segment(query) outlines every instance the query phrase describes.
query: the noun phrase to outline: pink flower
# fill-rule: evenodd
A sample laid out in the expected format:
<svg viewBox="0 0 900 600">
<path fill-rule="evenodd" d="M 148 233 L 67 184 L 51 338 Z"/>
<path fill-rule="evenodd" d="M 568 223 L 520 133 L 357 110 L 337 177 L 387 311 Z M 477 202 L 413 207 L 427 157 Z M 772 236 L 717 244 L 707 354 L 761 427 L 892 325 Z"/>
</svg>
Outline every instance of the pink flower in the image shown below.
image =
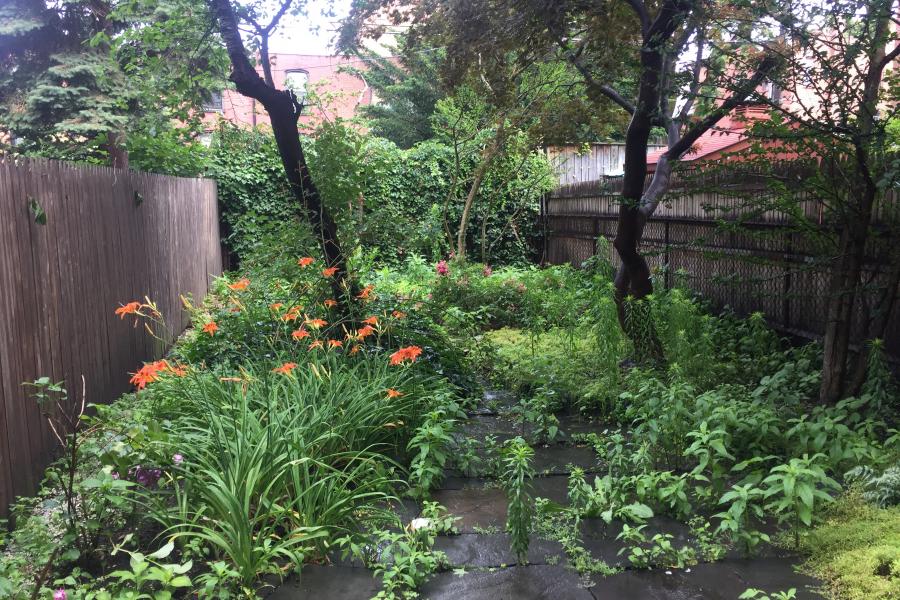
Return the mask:
<svg viewBox="0 0 900 600">
<path fill-rule="evenodd" d="M 486 277 L 490 277 L 492 274 L 492 269 L 489 265 L 485 265 L 483 269 L 483 276 Z"/>
<path fill-rule="evenodd" d="M 53 592 L 53 600 L 67 600 L 67 593 L 65 589 L 60 588 Z"/>
<path fill-rule="evenodd" d="M 183 455 L 177 453 L 173 455 L 172 459 L 175 464 L 180 464 L 182 463 L 184 459 Z"/>
<path fill-rule="evenodd" d="M 445 276 L 449 274 L 449 268 L 447 262 L 444 260 L 442 260 L 437 263 L 436 267 L 436 271 L 439 276 Z"/>
</svg>

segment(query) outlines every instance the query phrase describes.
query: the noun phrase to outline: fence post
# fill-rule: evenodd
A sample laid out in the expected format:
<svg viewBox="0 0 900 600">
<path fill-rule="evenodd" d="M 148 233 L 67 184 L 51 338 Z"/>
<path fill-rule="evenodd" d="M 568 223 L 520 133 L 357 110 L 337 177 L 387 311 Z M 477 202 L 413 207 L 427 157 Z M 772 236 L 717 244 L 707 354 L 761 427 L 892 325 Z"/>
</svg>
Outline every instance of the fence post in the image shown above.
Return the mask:
<svg viewBox="0 0 900 600">
<path fill-rule="evenodd" d="M 792 287 L 792 265 L 793 243 L 793 233 L 788 232 L 786 243 L 786 254 L 784 258 L 785 267 L 784 274 L 784 286 L 782 303 L 783 317 L 783 326 L 786 328 L 792 328 L 791 311 L 791 300 L 790 295 Z"/>
<path fill-rule="evenodd" d="M 669 220 L 664 218 L 664 266 L 664 286 L 666 290 L 671 289 L 670 258 L 669 249 L 670 241 Z"/>
</svg>

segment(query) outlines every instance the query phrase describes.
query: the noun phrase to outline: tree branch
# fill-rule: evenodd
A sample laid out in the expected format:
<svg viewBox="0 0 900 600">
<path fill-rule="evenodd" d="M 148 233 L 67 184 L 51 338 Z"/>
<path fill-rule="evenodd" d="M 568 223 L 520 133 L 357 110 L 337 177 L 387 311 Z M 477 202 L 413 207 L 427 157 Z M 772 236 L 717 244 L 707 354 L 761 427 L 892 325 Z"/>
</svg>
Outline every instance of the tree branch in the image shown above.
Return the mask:
<svg viewBox="0 0 900 600">
<path fill-rule="evenodd" d="M 650 18 L 645 6 L 641 0 L 626 0 L 626 2 L 636 14 L 640 21 L 642 34 L 646 34 L 647 30 L 650 25 Z"/>
<path fill-rule="evenodd" d="M 668 149 L 664 154 L 668 160 L 677 160 L 688 150 L 699 137 L 735 108 L 743 104 L 754 91 L 779 64 L 779 60 L 773 55 L 767 55 L 760 63 L 755 73 L 747 79 L 718 107 L 712 111 L 683 135 L 679 141 Z"/>
</svg>

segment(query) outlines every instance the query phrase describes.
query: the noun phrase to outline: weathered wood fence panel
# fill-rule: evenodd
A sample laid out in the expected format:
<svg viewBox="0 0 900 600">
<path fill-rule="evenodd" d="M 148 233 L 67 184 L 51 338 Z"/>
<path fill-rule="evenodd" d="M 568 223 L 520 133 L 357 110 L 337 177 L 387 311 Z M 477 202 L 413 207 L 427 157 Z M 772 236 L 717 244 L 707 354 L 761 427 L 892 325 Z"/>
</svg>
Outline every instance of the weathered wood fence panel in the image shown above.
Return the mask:
<svg viewBox="0 0 900 600">
<path fill-rule="evenodd" d="M 559 185 L 566 185 L 582 182 L 596 180 L 606 176 L 622 174 L 624 164 L 624 143 L 595 143 L 584 145 L 567 145 L 549 146 L 545 148 L 545 154 L 551 165 Z M 650 145 L 647 151 L 653 151 L 664 146 Z"/>
<path fill-rule="evenodd" d="M 824 264 L 816 260 L 808 241 L 784 226 L 789 222 L 788 216 L 771 211 L 760 212 L 748 220 L 744 207 L 749 194 L 759 198 L 767 193 L 764 180 L 742 173 L 730 175 L 716 172 L 705 181 L 696 172 L 675 180 L 671 192 L 646 226 L 642 248 L 654 273 L 657 285 L 668 287 L 680 284 L 700 293 L 716 307 L 729 306 L 740 315 L 761 310 L 778 329 L 813 339 L 824 332 L 828 277 Z M 611 244 L 615 235 L 621 177 L 612 177 L 560 187 L 542 203 L 545 232 L 544 260 L 548 263 L 578 265 L 598 252 L 605 252 L 614 265 L 618 266 L 618 258 Z M 900 360 L 900 306 L 891 317 L 884 341 L 887 354 Z M 814 201 L 800 198 L 798 204 L 810 222 L 822 224 L 822 207 Z M 875 286 L 884 278 L 884 268 L 873 252 L 864 274 Z M 728 222 L 741 217 L 742 227 L 727 227 Z M 884 204 L 892 207 L 899 199 L 893 193 Z M 862 330 L 862 313 L 860 309 L 855 330 Z"/>
<path fill-rule="evenodd" d="M 222 274 L 216 186 L 213 180 L 178 178 L 102 167 L 78 166 L 56 161 L 0 158 L 0 517 L 15 496 L 35 491 L 43 469 L 55 454 L 56 444 L 23 383 L 46 375 L 54 381 L 64 381 L 71 395 L 80 398 L 82 374 L 86 380 L 87 402 L 108 402 L 129 389 L 129 376 L 143 361 L 158 357 L 160 346 L 143 329 L 113 315 L 119 304 L 148 297 L 157 302 L 173 334 L 181 332 L 188 322 L 181 308 L 180 293 L 203 297 L 211 275 Z M 46 224 L 38 223 L 28 205 L 33 200 L 45 211 Z"/>
</svg>

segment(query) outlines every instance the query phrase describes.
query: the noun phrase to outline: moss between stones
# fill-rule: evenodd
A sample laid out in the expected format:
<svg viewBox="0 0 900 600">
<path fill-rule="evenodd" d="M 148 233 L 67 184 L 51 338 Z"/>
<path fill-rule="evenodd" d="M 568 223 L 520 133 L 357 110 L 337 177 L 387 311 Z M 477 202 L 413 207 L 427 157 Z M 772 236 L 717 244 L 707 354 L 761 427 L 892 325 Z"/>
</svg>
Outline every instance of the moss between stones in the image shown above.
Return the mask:
<svg viewBox="0 0 900 600">
<path fill-rule="evenodd" d="M 806 565 L 809 571 L 827 582 L 828 586 L 827 592 L 831 597 L 850 600 L 900 600 L 900 507 L 880 509 L 864 502 L 857 493 L 851 491 L 843 496 L 830 510 L 826 521 L 803 538 L 803 549 L 811 555 Z"/>
</svg>

